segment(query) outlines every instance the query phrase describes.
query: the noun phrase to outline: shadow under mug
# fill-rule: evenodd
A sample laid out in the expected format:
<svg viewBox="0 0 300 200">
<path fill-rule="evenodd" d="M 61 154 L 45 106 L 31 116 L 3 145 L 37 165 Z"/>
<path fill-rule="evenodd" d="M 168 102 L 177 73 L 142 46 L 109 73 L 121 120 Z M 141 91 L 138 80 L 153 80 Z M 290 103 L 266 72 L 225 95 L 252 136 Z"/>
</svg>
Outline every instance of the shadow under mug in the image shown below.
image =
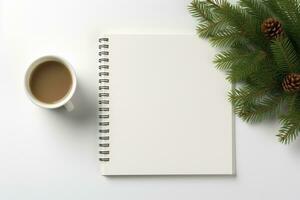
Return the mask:
<svg viewBox="0 0 300 200">
<path fill-rule="evenodd" d="M 53 109 L 58 108 L 63 106 L 68 110 L 66 111 L 71 111 L 75 108 L 71 100 L 75 92 L 77 83 L 75 72 L 70 64 L 65 60 L 57 56 L 50 55 L 48 56 L 44 56 L 39 58 L 32 63 L 27 70 L 25 76 L 25 89 L 28 96 L 33 103 L 43 108 L 49 109 Z M 56 102 L 52 103 L 46 103 L 39 100 L 34 96 L 31 90 L 30 85 L 30 79 L 33 72 L 39 65 L 43 63 L 50 61 L 55 61 L 63 64 L 69 71 L 71 75 L 72 80 L 72 84 L 71 87 L 66 95 L 62 98 Z"/>
</svg>

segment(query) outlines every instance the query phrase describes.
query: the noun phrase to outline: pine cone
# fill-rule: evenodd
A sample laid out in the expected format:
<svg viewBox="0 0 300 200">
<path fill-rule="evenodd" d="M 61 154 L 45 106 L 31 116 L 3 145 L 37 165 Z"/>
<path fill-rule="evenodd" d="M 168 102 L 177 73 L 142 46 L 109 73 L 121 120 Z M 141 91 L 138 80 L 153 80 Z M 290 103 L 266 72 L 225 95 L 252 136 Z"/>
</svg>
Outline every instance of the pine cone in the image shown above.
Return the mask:
<svg viewBox="0 0 300 200">
<path fill-rule="evenodd" d="M 291 73 L 287 75 L 286 75 L 284 79 L 283 78 L 282 86 L 284 90 L 284 91 L 289 92 L 296 92 L 300 90 L 300 74 L 295 73 Z"/>
<path fill-rule="evenodd" d="M 274 18 L 272 18 L 270 17 L 263 21 L 263 23 L 261 25 L 261 30 L 265 35 L 265 37 L 271 40 L 279 37 L 283 34 L 283 30 L 282 26 L 280 22 Z"/>
</svg>

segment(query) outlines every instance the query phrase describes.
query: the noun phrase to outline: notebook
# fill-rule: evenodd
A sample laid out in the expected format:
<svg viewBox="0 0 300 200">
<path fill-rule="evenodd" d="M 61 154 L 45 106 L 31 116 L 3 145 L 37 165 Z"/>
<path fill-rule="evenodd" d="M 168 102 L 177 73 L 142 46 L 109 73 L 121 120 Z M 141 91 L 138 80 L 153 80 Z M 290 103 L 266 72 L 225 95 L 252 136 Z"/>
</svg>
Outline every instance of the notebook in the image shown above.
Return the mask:
<svg viewBox="0 0 300 200">
<path fill-rule="evenodd" d="M 234 174 L 233 143 L 233 117 L 231 105 L 227 100 L 227 93 L 231 89 L 231 85 L 225 81 L 225 75 L 216 70 L 212 62 L 215 53 L 208 43 L 193 35 L 105 35 L 99 39 L 99 157 L 102 175 L 162 175 L 215 174 Z"/>
</svg>

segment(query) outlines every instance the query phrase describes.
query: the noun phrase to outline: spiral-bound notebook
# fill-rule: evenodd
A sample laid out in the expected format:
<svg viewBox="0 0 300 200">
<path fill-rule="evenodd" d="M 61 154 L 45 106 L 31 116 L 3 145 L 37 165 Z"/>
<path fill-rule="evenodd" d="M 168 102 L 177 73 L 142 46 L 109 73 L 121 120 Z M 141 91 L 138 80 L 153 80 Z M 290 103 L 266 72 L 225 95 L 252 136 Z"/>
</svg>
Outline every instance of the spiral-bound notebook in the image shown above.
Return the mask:
<svg viewBox="0 0 300 200">
<path fill-rule="evenodd" d="M 216 70 L 212 63 L 214 51 L 206 42 L 193 35 L 107 35 L 99 38 L 99 157 L 102 175 L 161 175 L 184 174 L 234 174 L 233 133 L 233 118 L 231 106 L 227 99 L 227 92 L 231 89 L 231 85 L 226 82 L 223 74 Z"/>
</svg>

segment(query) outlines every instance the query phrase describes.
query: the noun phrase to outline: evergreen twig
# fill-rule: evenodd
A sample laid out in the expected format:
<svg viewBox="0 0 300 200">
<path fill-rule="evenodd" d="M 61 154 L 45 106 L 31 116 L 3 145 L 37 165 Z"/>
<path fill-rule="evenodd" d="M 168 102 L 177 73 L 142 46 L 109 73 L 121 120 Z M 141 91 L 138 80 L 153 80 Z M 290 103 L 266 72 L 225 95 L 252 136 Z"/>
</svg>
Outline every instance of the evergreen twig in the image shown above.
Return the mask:
<svg viewBox="0 0 300 200">
<path fill-rule="evenodd" d="M 197 30 L 199 37 L 209 40 L 212 45 L 223 49 L 214 59 L 217 69 L 224 70 L 227 74 L 227 79 L 233 83 L 241 83 L 239 88 L 232 90 L 229 94 L 229 99 L 232 103 L 236 114 L 244 120 L 248 122 L 258 122 L 270 117 L 279 117 L 282 126 L 278 133 L 279 141 L 286 144 L 291 142 L 297 137 L 300 130 L 300 95 L 296 92 L 292 94 L 286 92 L 282 85 L 283 79 L 290 73 L 300 73 L 300 61 L 298 56 L 300 53 L 300 4 L 299 0 L 240 0 L 237 4 L 233 5 L 226 0 L 192 0 L 189 9 L 190 13 L 196 18 L 198 23 Z M 266 38 L 265 34 L 262 30 L 262 23 L 269 18 L 278 19 L 276 23 L 281 22 L 284 33 L 275 39 Z M 282 109 L 285 107 L 289 109 Z"/>
</svg>

